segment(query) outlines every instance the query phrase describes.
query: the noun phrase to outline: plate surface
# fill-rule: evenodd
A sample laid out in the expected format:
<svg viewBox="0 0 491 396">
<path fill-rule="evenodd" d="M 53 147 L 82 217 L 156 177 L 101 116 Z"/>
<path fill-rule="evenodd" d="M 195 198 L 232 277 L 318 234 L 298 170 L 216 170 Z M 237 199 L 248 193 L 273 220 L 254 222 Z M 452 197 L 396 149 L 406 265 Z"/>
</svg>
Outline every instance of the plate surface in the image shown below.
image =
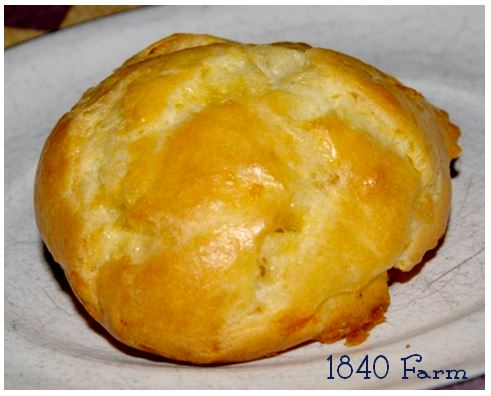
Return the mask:
<svg viewBox="0 0 491 396">
<path fill-rule="evenodd" d="M 425 369 L 465 369 L 469 378 L 484 373 L 484 7 L 211 7 L 182 7 L 167 6 L 140 9 L 64 30 L 5 51 L 5 388 L 433 388 L 453 382 L 444 378 L 420 380 L 412 374 L 404 381 L 402 357 L 419 353 L 424 360 L 418 365 L 413 358 L 407 362 Z M 156 40 L 175 32 L 205 32 L 247 42 L 301 41 L 346 52 L 376 66 L 422 92 L 434 104 L 447 110 L 462 130 L 463 154 L 456 164 L 456 175 L 453 179 L 453 209 L 447 234 L 438 251 L 416 270 L 409 282 L 397 281 L 390 287 L 392 301 L 384 323 L 372 330 L 367 341 L 355 347 L 347 347 L 341 342 L 329 345 L 311 343 L 271 358 L 242 364 L 213 367 L 201 367 L 177 364 L 132 350 L 111 339 L 100 326 L 88 317 L 71 292 L 62 271 L 45 250 L 35 227 L 32 204 L 34 174 L 42 145 L 57 119 L 77 101 L 85 89 L 96 84 L 135 52 Z M 337 363 L 341 355 L 348 353 L 356 368 L 367 353 L 371 363 L 380 354 L 389 361 L 389 374 L 383 379 L 363 379 L 363 374 L 353 374 L 351 378 L 330 380 L 326 359 L 331 353 Z M 377 370 L 383 374 L 383 362 L 379 358 Z"/>
</svg>

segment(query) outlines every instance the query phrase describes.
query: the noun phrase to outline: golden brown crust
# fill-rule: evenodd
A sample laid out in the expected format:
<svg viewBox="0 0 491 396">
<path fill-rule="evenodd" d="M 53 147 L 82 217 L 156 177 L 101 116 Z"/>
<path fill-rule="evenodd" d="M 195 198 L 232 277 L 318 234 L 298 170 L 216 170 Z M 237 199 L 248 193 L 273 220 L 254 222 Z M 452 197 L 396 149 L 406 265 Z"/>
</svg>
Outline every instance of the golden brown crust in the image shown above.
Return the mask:
<svg viewBox="0 0 491 396">
<path fill-rule="evenodd" d="M 322 332 L 315 337 L 316 340 L 325 343 L 331 343 L 337 341 L 346 337 L 348 342 L 353 344 L 360 340 L 364 340 L 367 331 L 371 329 L 373 326 L 382 322 L 384 318 L 384 314 L 389 304 L 390 300 L 387 283 L 387 276 L 383 274 L 357 293 L 349 293 L 333 299 L 328 314 L 330 318 L 328 325 L 323 328 Z M 345 308 L 349 306 L 349 310 Z"/>
<path fill-rule="evenodd" d="M 77 296 L 91 314 L 117 338 L 131 346 L 175 359 L 199 363 L 243 361 L 270 355 L 309 340 L 333 341 L 379 320 L 388 303 L 386 271 L 393 267 L 409 271 L 444 233 L 450 207 L 449 161 L 459 154 L 457 126 L 451 124 L 445 112 L 430 105 L 422 95 L 363 62 L 337 52 L 297 43 L 276 43 L 272 45 L 247 45 L 211 36 L 182 34 L 165 38 L 132 57 L 97 87 L 88 90 L 78 104 L 58 122 L 43 149 L 36 178 L 35 195 L 36 220 L 46 245 L 63 268 Z"/>
</svg>

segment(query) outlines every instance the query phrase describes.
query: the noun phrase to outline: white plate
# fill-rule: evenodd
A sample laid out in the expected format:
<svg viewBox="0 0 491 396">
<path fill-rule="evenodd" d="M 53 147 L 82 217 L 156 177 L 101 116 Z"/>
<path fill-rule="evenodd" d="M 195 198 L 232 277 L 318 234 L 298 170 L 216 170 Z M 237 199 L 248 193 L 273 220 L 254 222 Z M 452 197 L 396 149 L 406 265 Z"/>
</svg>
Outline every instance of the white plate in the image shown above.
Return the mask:
<svg viewBox="0 0 491 396">
<path fill-rule="evenodd" d="M 465 369 L 469 378 L 484 373 L 484 7 L 258 7 L 181 7 L 167 6 L 133 11 L 64 30 L 5 51 L 5 388 L 431 388 L 451 383 L 445 379 L 402 379 L 402 357 L 418 352 L 423 358 L 420 369 Z M 210 33 L 248 42 L 301 41 L 346 52 L 375 65 L 420 90 L 435 104 L 449 111 L 453 120 L 462 128 L 463 154 L 457 163 L 458 175 L 454 179 L 453 210 L 447 236 L 436 254 L 409 282 L 392 284 L 392 300 L 385 323 L 375 328 L 365 343 L 348 349 L 342 342 L 330 345 L 309 344 L 272 358 L 236 365 L 209 367 L 176 364 L 125 348 L 113 340 L 86 315 L 71 293 L 62 272 L 44 251 L 33 220 L 32 197 L 34 173 L 41 147 L 56 120 L 76 102 L 84 90 L 107 75 L 131 54 L 160 38 L 177 31 Z M 358 364 L 367 353 L 372 361 L 377 355 L 385 355 L 391 365 L 386 379 L 364 379 L 357 373 L 349 379 L 328 380 L 327 356 L 331 354 L 337 359 L 344 353 Z"/>
</svg>

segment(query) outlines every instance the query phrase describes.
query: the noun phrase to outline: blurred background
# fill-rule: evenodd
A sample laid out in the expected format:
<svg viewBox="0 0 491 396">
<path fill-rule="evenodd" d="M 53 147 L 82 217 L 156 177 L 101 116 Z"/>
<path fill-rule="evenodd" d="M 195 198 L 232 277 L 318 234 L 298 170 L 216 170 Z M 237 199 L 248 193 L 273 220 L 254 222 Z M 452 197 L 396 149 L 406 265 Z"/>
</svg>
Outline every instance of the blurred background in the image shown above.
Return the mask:
<svg viewBox="0 0 491 396">
<path fill-rule="evenodd" d="M 14 5 L 10 6 L 4 6 L 4 46 L 7 48 L 42 35 L 70 26 L 105 16 L 140 7 L 142 6 L 124 5 L 59 5 L 27 6 Z"/>
</svg>

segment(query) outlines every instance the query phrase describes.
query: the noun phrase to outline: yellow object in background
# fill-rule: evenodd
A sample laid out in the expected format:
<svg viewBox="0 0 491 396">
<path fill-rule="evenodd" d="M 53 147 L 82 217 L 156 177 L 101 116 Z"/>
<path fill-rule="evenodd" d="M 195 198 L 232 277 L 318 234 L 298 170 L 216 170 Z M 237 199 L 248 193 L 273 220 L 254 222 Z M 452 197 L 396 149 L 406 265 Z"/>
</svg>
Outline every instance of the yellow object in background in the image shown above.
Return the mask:
<svg viewBox="0 0 491 396">
<path fill-rule="evenodd" d="M 74 5 L 72 6 L 4 6 L 4 12 L 5 16 L 4 23 L 4 47 L 7 48 L 39 36 L 73 25 L 101 17 L 136 8 L 142 6 L 124 5 Z"/>
</svg>

